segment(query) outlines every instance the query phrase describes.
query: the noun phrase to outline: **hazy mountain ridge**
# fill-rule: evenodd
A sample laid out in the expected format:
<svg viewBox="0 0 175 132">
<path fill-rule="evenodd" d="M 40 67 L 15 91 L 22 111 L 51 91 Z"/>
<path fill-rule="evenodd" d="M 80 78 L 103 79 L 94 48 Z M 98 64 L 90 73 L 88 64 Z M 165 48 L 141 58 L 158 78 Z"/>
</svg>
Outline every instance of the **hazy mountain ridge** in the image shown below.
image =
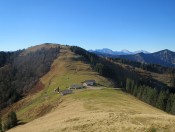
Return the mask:
<svg viewBox="0 0 175 132">
<path fill-rule="evenodd" d="M 102 48 L 104 49 L 89 50 L 90 52 L 100 54 L 115 55 L 130 55 L 134 54 L 141 53 L 149 54 L 149 52 L 144 50 L 139 50 L 132 52 L 128 50 L 125 49 L 120 51 L 114 51 L 110 49 L 106 48 Z"/>
<path fill-rule="evenodd" d="M 164 66 L 173 67 L 175 66 L 175 52 L 171 51 L 167 49 L 152 53 L 150 53 L 146 51 L 142 50 L 133 52 L 127 51 L 127 50 L 119 52 L 113 52 L 112 50 L 102 49 L 103 50 L 99 50 L 91 51 L 93 50 L 89 51 L 92 52 L 98 55 L 106 57 L 116 58 L 120 58 L 127 59 L 132 61 L 136 61 L 141 63 L 150 64 L 156 64 Z M 112 52 L 107 52 L 110 51 Z"/>
<path fill-rule="evenodd" d="M 121 58 L 128 59 L 130 60 L 139 62 L 149 64 L 157 64 L 170 67 L 174 67 L 175 65 L 175 52 L 171 51 L 166 49 L 166 50 L 159 51 L 154 53 L 147 54 L 141 53 L 133 55 L 122 55 L 117 57 Z"/>
</svg>

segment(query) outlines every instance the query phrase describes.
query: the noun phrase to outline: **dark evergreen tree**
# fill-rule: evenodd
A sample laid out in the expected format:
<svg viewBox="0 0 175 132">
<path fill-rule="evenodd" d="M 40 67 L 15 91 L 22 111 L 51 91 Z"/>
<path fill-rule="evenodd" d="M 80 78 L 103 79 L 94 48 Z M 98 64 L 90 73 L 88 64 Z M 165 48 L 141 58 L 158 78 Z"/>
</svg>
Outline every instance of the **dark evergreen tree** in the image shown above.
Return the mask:
<svg viewBox="0 0 175 132">
<path fill-rule="evenodd" d="M 8 114 L 7 123 L 7 129 L 8 129 L 12 128 L 16 126 L 18 121 L 17 118 L 16 113 L 13 111 Z"/>
<path fill-rule="evenodd" d="M 4 131 L 3 130 L 2 125 L 2 120 L 0 115 L 0 132 Z"/>
<path fill-rule="evenodd" d="M 136 83 L 134 87 L 133 94 L 136 98 L 137 97 L 138 91 L 138 87 Z"/>
<path fill-rule="evenodd" d="M 158 92 L 155 88 L 153 88 L 149 87 L 149 91 L 148 95 L 149 99 L 148 97 L 148 103 L 154 106 L 155 106 L 156 102 L 157 102 Z"/>
<path fill-rule="evenodd" d="M 166 112 L 171 113 L 174 113 L 175 111 L 173 112 L 173 110 L 175 107 L 173 106 L 175 101 L 175 95 L 174 94 L 170 94 L 168 99 L 167 102 L 166 108 Z M 174 107 L 174 108 L 173 109 L 173 107 Z"/>
<path fill-rule="evenodd" d="M 97 63 L 95 67 L 95 70 L 101 75 L 103 75 L 104 70 L 103 72 L 103 66 L 104 68 L 103 64 L 99 63 Z"/>
<path fill-rule="evenodd" d="M 167 96 L 165 91 L 160 91 L 157 101 L 157 102 L 156 106 L 161 109 L 164 110 L 166 110 Z"/>
<path fill-rule="evenodd" d="M 126 92 L 130 93 L 131 91 L 131 80 L 128 78 L 127 77 L 126 84 Z"/>
<path fill-rule="evenodd" d="M 170 75 L 170 80 L 171 78 L 170 82 L 170 86 L 172 87 L 175 87 L 175 73 L 171 72 Z"/>
<path fill-rule="evenodd" d="M 174 99 L 172 102 L 172 104 L 170 113 L 175 115 L 175 95 L 173 95 L 172 99 Z"/>
</svg>

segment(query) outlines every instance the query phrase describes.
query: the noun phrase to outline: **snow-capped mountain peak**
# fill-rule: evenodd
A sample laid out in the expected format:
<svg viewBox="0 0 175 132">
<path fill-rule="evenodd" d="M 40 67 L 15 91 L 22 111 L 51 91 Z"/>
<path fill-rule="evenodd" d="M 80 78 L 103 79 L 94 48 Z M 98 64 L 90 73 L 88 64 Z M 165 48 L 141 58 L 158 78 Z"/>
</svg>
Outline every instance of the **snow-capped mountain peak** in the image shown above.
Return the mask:
<svg viewBox="0 0 175 132">
<path fill-rule="evenodd" d="M 149 54 L 149 52 L 144 50 L 138 50 L 132 53 L 136 54 L 140 53 Z"/>
<path fill-rule="evenodd" d="M 144 50 L 140 50 L 133 52 L 130 51 L 126 49 L 119 51 L 114 51 L 110 49 L 106 48 L 102 48 L 104 49 L 89 50 L 91 52 L 99 53 L 103 54 L 114 55 L 128 55 L 142 53 L 148 54 L 150 52 L 148 52 Z"/>
</svg>

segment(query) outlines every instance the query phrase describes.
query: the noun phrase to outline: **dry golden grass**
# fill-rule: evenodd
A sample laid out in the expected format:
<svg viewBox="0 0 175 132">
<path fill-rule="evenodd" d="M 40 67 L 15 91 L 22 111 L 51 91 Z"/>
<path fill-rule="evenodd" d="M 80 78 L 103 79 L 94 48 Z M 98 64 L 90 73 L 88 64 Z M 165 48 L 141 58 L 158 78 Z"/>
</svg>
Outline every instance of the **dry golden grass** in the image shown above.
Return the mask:
<svg viewBox="0 0 175 132">
<path fill-rule="evenodd" d="M 21 55 L 23 55 L 27 54 L 31 52 L 36 52 L 34 51 L 41 50 L 43 48 L 48 49 L 53 48 L 55 48 L 61 45 L 55 44 L 42 44 L 40 45 L 30 47 L 24 51 Z"/>
<path fill-rule="evenodd" d="M 72 95 L 64 96 L 62 99 L 62 103 L 50 113 L 44 116 L 26 124 L 22 126 L 19 126 L 13 129 L 9 130 L 9 132 L 95 132 L 138 132 L 143 131 L 147 132 L 151 131 L 170 132 L 175 132 L 175 117 L 167 114 L 162 111 L 155 108 L 142 102 L 127 94 L 126 94 L 119 90 L 118 91 L 109 89 L 111 90 L 101 89 L 103 90 L 84 90 L 80 92 L 76 92 Z"/>
</svg>

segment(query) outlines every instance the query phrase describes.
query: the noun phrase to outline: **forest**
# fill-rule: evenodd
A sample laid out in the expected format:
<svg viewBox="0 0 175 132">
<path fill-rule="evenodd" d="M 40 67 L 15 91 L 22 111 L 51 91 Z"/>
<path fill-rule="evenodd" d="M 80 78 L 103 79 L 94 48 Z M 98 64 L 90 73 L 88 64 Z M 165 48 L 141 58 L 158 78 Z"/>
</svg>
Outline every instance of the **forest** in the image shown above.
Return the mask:
<svg viewBox="0 0 175 132">
<path fill-rule="evenodd" d="M 49 49 L 43 48 L 34 52 L 30 52 L 26 54 L 22 54 L 26 50 L 22 50 L 14 52 L 0 52 L 0 56 L 1 60 L 0 63 L 0 109 L 1 109 L 19 100 L 26 93 L 38 82 L 40 77 L 49 71 L 50 68 L 52 63 L 59 53 L 59 48 L 51 48 Z"/>
<path fill-rule="evenodd" d="M 175 68 L 162 66 L 163 65 L 153 64 L 147 64 L 134 61 L 129 60 L 122 58 L 110 58 L 111 60 L 116 62 L 129 65 L 135 67 L 140 68 L 144 70 L 157 73 L 162 73 L 160 74 L 167 73 L 175 73 Z"/>
<path fill-rule="evenodd" d="M 140 85 L 136 82 L 133 80 L 129 78 L 127 78 L 126 83 L 126 88 L 125 86 L 124 91 L 133 95 L 143 101 L 149 104 L 162 110 L 172 114 L 175 114 L 175 94 L 170 92 L 169 89 L 160 89 L 151 87 L 144 85 Z"/>
</svg>

